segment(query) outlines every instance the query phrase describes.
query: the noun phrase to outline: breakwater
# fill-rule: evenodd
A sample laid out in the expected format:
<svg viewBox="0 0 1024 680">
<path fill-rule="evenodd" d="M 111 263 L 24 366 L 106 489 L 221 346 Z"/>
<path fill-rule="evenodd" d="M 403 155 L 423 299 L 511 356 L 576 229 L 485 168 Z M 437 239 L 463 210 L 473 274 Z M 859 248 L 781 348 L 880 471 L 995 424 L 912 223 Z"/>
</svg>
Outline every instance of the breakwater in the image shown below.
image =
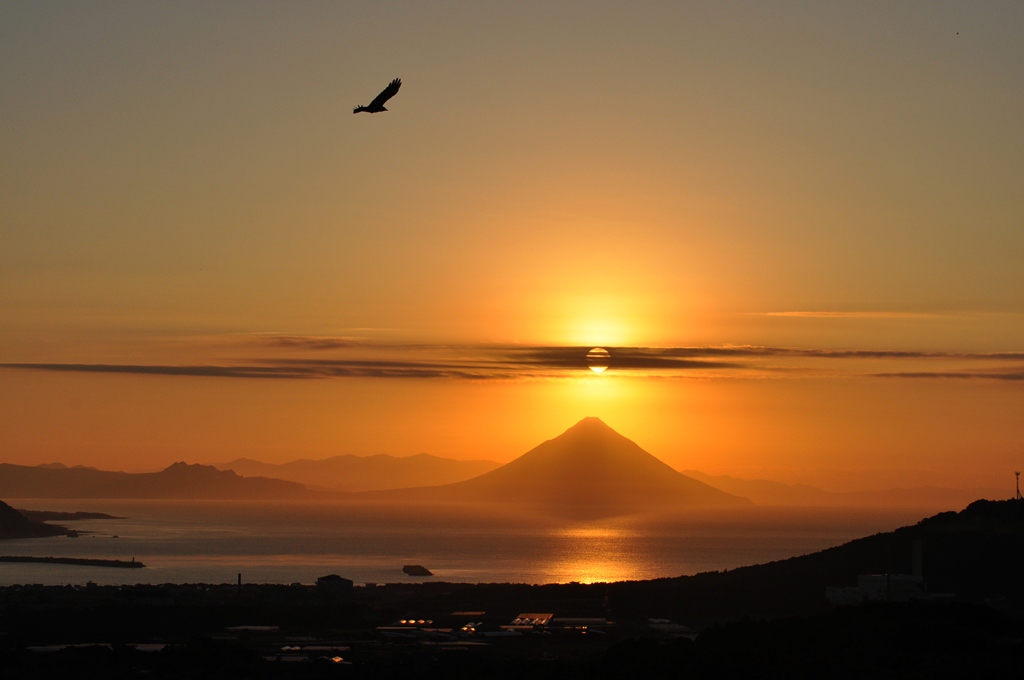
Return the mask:
<svg viewBox="0 0 1024 680">
<path fill-rule="evenodd" d="M 135 561 L 133 557 L 131 561 L 108 559 L 52 557 L 12 556 L 0 556 L 0 562 L 29 563 L 57 564 L 66 565 L 137 569 L 146 567 L 143 563 Z"/>
</svg>

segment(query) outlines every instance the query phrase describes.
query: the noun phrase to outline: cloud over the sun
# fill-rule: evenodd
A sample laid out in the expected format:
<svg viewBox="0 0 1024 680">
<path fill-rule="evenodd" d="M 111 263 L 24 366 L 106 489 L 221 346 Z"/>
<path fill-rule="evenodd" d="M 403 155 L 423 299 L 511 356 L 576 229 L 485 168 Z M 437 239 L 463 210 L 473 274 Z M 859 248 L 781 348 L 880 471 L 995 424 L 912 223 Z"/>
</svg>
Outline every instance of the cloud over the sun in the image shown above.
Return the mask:
<svg viewBox="0 0 1024 680">
<path fill-rule="evenodd" d="M 296 380 L 346 378 L 464 380 L 506 380 L 573 377 L 586 374 L 589 346 L 515 345 L 376 344 L 353 338 L 263 334 L 243 337 L 235 343 L 229 357 L 174 361 L 167 360 L 108 362 L 66 361 L 0 362 L 0 369 L 180 377 Z M 1024 352 L 979 353 L 900 350 L 804 348 L 739 345 L 675 347 L 608 347 L 608 375 L 721 378 L 766 377 L 845 377 L 1024 381 Z"/>
</svg>

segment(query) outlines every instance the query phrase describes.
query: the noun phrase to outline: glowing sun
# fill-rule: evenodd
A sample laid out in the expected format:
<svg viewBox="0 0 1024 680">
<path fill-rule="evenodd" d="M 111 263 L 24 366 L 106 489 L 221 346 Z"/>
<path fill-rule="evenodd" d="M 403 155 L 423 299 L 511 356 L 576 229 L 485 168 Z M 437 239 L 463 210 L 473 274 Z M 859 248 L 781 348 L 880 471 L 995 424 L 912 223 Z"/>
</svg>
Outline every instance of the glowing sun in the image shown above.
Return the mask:
<svg viewBox="0 0 1024 680">
<path fill-rule="evenodd" d="M 600 348 L 593 348 L 588 353 L 586 358 L 589 368 L 596 373 L 603 373 L 609 366 L 610 356 L 607 350 Z"/>
</svg>

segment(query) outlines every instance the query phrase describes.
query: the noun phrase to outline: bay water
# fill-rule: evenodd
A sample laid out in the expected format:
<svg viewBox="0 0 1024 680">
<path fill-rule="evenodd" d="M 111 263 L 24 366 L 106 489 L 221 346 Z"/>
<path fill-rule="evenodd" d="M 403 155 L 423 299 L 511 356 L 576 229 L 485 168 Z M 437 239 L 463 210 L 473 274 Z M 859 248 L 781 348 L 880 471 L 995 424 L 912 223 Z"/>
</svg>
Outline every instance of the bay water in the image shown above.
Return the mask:
<svg viewBox="0 0 1024 680">
<path fill-rule="evenodd" d="M 20 509 L 103 512 L 125 519 L 53 522 L 82 532 L 78 538 L 58 537 L 0 542 L 0 554 L 137 560 L 146 563 L 144 570 L 34 564 L 0 563 L 0 585 L 35 584 L 234 583 L 238 573 L 248 583 L 314 583 L 319 576 L 335 573 L 361 584 L 422 581 L 401 572 L 404 564 L 420 564 L 434 572 L 433 581 L 537 583 L 617 581 L 677 576 L 778 560 L 834 546 L 859 537 L 914 523 L 934 511 L 907 509 L 749 507 L 580 521 L 532 516 L 515 508 L 496 509 L 467 506 L 384 505 L 354 502 L 145 501 L 105 500 L 11 500 Z"/>
</svg>

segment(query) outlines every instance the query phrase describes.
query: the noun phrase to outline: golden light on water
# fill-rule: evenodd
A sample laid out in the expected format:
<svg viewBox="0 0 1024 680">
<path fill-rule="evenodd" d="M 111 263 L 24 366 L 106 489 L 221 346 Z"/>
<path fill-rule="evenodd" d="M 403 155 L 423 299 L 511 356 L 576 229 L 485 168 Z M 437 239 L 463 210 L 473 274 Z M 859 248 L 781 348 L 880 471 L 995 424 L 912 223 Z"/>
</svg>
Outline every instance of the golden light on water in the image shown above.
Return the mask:
<svg viewBox="0 0 1024 680">
<path fill-rule="evenodd" d="M 594 559 L 569 560 L 553 564 L 546 581 L 557 583 L 566 583 L 575 582 L 584 584 L 601 583 L 607 583 L 637 579 L 636 570 L 629 564 L 613 559 L 598 558 Z"/>
<path fill-rule="evenodd" d="M 551 582 L 603 583 L 635 579 L 644 576 L 649 571 L 642 562 L 638 561 L 638 556 L 634 551 L 627 549 L 628 537 L 623 531 L 614 527 L 602 526 L 598 527 L 577 527 L 558 531 L 557 535 L 563 544 L 562 552 L 550 560 L 544 581 Z"/>
<path fill-rule="evenodd" d="M 599 527 L 575 527 L 558 531 L 557 535 L 562 538 L 572 540 L 589 541 L 603 539 L 617 539 L 624 535 L 622 531 L 613 527 Z"/>
</svg>

